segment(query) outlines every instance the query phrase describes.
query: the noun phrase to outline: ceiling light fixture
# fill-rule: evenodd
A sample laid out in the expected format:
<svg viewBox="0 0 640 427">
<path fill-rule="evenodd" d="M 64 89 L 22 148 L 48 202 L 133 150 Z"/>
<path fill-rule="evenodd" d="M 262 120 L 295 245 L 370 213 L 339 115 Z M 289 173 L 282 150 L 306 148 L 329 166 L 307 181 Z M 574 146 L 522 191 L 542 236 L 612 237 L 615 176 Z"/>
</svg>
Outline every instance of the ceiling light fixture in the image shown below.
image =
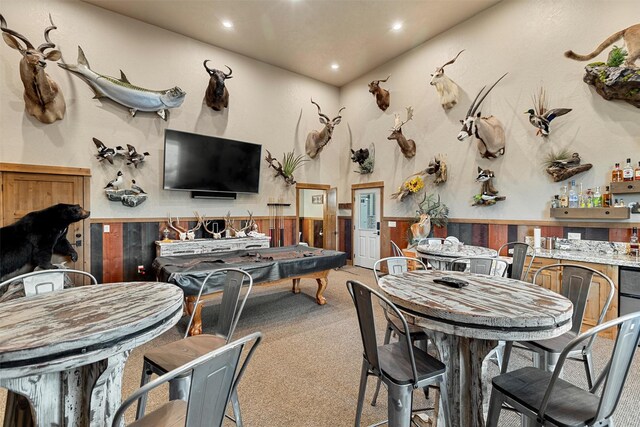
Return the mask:
<svg viewBox="0 0 640 427">
<path fill-rule="evenodd" d="M 339 68 L 339 64 L 335 63 L 334 62 L 331 66 L 332 69 L 334 70 L 338 70 Z"/>
<path fill-rule="evenodd" d="M 403 27 L 403 23 L 399 21 L 397 22 L 395 22 L 392 26 L 392 30 L 397 31 L 401 30 Z"/>
<path fill-rule="evenodd" d="M 226 20 L 222 21 L 223 28 L 224 27 L 228 29 L 233 28 L 233 24 L 232 22 L 228 20 Z"/>
</svg>

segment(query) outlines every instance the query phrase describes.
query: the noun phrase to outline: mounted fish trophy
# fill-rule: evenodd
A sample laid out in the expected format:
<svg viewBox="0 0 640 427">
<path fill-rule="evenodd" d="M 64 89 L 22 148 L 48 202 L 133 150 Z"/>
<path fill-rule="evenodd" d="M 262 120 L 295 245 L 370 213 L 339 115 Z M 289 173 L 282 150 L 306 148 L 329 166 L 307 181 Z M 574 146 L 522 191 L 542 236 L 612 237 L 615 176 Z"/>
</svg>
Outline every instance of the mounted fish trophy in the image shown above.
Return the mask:
<svg viewBox="0 0 640 427">
<path fill-rule="evenodd" d="M 508 73 L 504 73 L 483 95 L 483 92 L 486 86 L 482 88 L 474 100 L 469 109 L 464 120 L 460 120 L 463 126 L 457 137 L 460 142 L 473 135 L 477 140 L 477 146 L 480 153 L 483 158 L 495 158 L 504 154 L 506 141 L 504 128 L 500 121 L 494 116 L 482 117 L 479 108 L 486 97 L 491 91 Z"/>
<path fill-rule="evenodd" d="M 406 139 L 402 132 L 402 126 L 413 118 L 413 108 L 410 106 L 406 108 L 407 112 L 407 116 L 406 120 L 402 121 L 399 113 L 395 113 L 394 126 L 391 130 L 391 135 L 386 139 L 391 140 L 396 140 L 405 158 L 409 159 L 415 156 L 416 152 L 416 145 L 413 139 Z"/>
<path fill-rule="evenodd" d="M 308 134 L 305 147 L 307 155 L 313 159 L 318 155 L 331 139 L 334 127 L 340 123 L 342 118 L 340 114 L 346 107 L 342 107 L 335 118 L 331 119 L 326 115 L 321 113 L 321 109 L 319 105 L 311 99 L 311 103 L 317 106 L 320 123 L 325 126 L 319 131 L 312 131 Z"/>
<path fill-rule="evenodd" d="M 534 108 L 525 112 L 525 114 L 529 114 L 529 122 L 538 129 L 536 135 L 540 135 L 544 137 L 548 136 L 550 132 L 550 122 L 555 118 L 566 114 L 572 111 L 572 109 L 562 108 L 553 109 L 549 110 L 546 97 L 546 92 L 544 88 L 540 88 L 539 93 L 534 95 L 533 98 Z"/>
<path fill-rule="evenodd" d="M 95 94 L 94 99 L 107 98 L 128 108 L 133 118 L 138 111 L 151 112 L 156 112 L 165 122 L 168 117 L 168 109 L 179 107 L 183 102 L 186 95 L 179 87 L 159 91 L 142 88 L 131 84 L 125 74 L 120 69 L 121 77 L 117 78 L 99 74 L 91 70 L 82 48 L 78 45 L 78 64 L 57 64 L 62 68 L 67 70 L 79 76 L 83 81 L 89 85 Z"/>
<path fill-rule="evenodd" d="M 357 173 L 364 174 L 368 174 L 372 173 L 374 168 L 375 162 L 375 148 L 372 142 L 367 150 L 367 148 L 363 149 L 362 148 L 355 151 L 351 148 L 351 160 L 359 165 L 359 170 L 354 171 Z"/>
<path fill-rule="evenodd" d="M 51 25 L 44 30 L 44 36 L 46 43 L 42 44 L 36 49 L 25 36 L 7 28 L 7 23 L 0 13 L 0 26 L 4 40 L 8 46 L 19 51 L 22 56 L 19 67 L 20 75 L 24 88 L 23 98 L 25 103 L 25 108 L 28 114 L 33 116 L 39 121 L 47 125 L 63 118 L 66 110 L 66 105 L 63 95 L 58 86 L 44 70 L 46 66 L 46 61 L 58 61 L 61 56 L 60 50 L 52 50 L 45 53 L 45 49 L 52 49 L 56 47 L 49 37 L 49 32 L 57 28 L 49 15 Z M 19 40 L 23 42 L 24 46 L 20 44 Z"/>
<path fill-rule="evenodd" d="M 482 185 L 480 194 L 475 195 L 473 206 L 487 206 L 494 205 L 498 201 L 502 201 L 507 198 L 504 196 L 497 196 L 498 192 L 493 186 L 492 180 L 495 178 L 493 171 L 478 167 L 478 175 L 475 182 L 480 182 Z"/>
<path fill-rule="evenodd" d="M 459 86 L 452 80 L 444 74 L 444 68 L 448 65 L 453 64 L 464 50 L 463 49 L 451 60 L 440 67 L 436 68 L 435 72 L 431 74 L 431 78 L 430 85 L 434 86 L 438 94 L 442 107 L 446 110 L 450 109 L 457 104 L 459 93 Z"/>
<path fill-rule="evenodd" d="M 205 93 L 205 101 L 208 107 L 209 107 L 216 111 L 220 111 L 225 108 L 228 108 L 229 94 L 225 84 L 225 80 L 232 78 L 232 69 L 226 65 L 229 71 L 227 74 L 219 70 L 209 68 L 206 63 L 210 60 L 205 60 L 203 64 L 205 69 L 211 77 Z"/>
<path fill-rule="evenodd" d="M 375 96 L 376 102 L 378 106 L 382 111 L 386 111 L 390 104 L 390 95 L 389 91 L 379 86 L 380 82 L 386 82 L 390 78 L 390 74 L 386 79 L 382 80 L 374 80 L 369 83 L 369 92 Z"/>
</svg>

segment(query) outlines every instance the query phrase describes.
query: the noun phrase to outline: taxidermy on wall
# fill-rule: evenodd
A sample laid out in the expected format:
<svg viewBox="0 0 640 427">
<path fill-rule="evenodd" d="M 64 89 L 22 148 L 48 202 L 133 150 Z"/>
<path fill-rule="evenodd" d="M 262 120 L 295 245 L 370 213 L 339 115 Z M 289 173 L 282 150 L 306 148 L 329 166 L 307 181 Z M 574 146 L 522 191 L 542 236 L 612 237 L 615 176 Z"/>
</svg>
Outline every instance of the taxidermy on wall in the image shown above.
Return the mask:
<svg viewBox="0 0 640 427">
<path fill-rule="evenodd" d="M 57 28 L 49 15 L 51 25 L 44 30 L 44 37 L 46 42 L 35 48 L 26 37 L 8 28 L 4 18 L 0 13 L 0 26 L 5 43 L 10 47 L 18 51 L 22 56 L 19 67 L 20 75 L 24 88 L 23 97 L 27 113 L 33 116 L 39 121 L 46 124 L 52 123 L 63 118 L 66 110 L 65 100 L 59 87 L 44 70 L 47 65 L 46 61 L 56 61 L 60 59 L 61 55 L 60 51 L 55 49 L 45 52 L 45 50 L 55 48 L 55 44 L 49 38 L 49 32 Z M 23 42 L 24 46 L 20 44 L 19 40 Z"/>
<path fill-rule="evenodd" d="M 166 122 L 168 115 L 168 109 L 179 107 L 183 102 L 186 95 L 179 87 L 156 91 L 132 85 L 124 73 L 120 71 L 121 75 L 119 79 L 94 72 L 90 67 L 82 49 L 78 45 L 78 64 L 57 64 L 61 67 L 77 75 L 91 87 L 97 99 L 106 97 L 128 108 L 133 118 L 138 111 L 155 112 Z"/>
<path fill-rule="evenodd" d="M 491 91 L 508 73 L 504 73 L 483 95 L 484 90 L 486 86 L 482 88 L 474 100 L 469 109 L 464 120 L 459 120 L 462 124 L 462 128 L 457 137 L 460 142 L 473 135 L 477 140 L 477 147 L 480 153 L 483 158 L 496 158 L 505 153 L 505 135 L 504 128 L 500 121 L 494 116 L 482 117 L 479 108 L 486 97 Z"/>
<path fill-rule="evenodd" d="M 95 155 L 99 161 L 107 160 L 110 164 L 114 165 L 114 157 L 119 156 L 125 157 L 126 151 L 122 146 L 117 146 L 114 148 L 107 147 L 103 142 L 94 137 L 92 138 L 95 145 L 98 150 L 98 154 Z"/>
<path fill-rule="evenodd" d="M 554 182 L 558 182 L 569 178 L 577 174 L 588 170 L 592 168 L 592 164 L 580 164 L 581 160 L 578 152 L 571 153 L 568 149 L 563 149 L 557 152 L 551 151 L 547 156 L 543 164 L 544 164 L 546 172 L 553 178 Z"/>
<path fill-rule="evenodd" d="M 546 91 L 541 87 L 539 93 L 533 95 L 534 108 L 525 112 L 525 114 L 529 114 L 529 121 L 534 127 L 538 128 L 536 135 L 540 135 L 544 137 L 548 136 L 550 132 L 550 122 L 555 118 L 569 113 L 573 109 L 563 108 L 558 108 L 549 110 L 546 98 Z"/>
<path fill-rule="evenodd" d="M 224 108 L 228 108 L 229 98 L 229 93 L 224 80 L 232 78 L 232 69 L 226 65 L 229 71 L 227 74 L 219 70 L 210 68 L 206 65 L 209 60 L 205 60 L 203 64 L 205 69 L 210 76 L 210 79 L 205 94 L 205 101 L 208 107 L 209 107 L 216 111 L 220 111 Z"/>
<path fill-rule="evenodd" d="M 565 52 L 564 55 L 569 58 L 580 61 L 586 61 L 594 58 L 604 50 L 615 42 L 622 38 L 627 48 L 628 54 L 625 63 L 626 66 L 630 68 L 635 68 L 635 63 L 640 57 L 640 24 L 635 24 L 610 36 L 605 40 L 591 53 L 584 55 L 577 54 L 571 50 Z"/>
<path fill-rule="evenodd" d="M 448 178 L 447 166 L 443 159 L 444 155 L 437 155 L 434 159 L 430 161 L 428 166 L 425 171 L 427 175 L 435 175 L 434 184 L 438 185 L 446 182 Z"/>
<path fill-rule="evenodd" d="M 374 168 L 375 162 L 375 148 L 372 142 L 367 150 L 367 148 L 363 149 L 362 148 L 355 151 L 351 148 L 351 160 L 359 165 L 359 170 L 354 171 L 357 173 L 364 174 L 368 174 L 372 173 Z"/>
<path fill-rule="evenodd" d="M 491 170 L 478 167 L 478 174 L 475 182 L 481 182 L 481 193 L 474 196 L 474 201 L 473 206 L 487 206 L 495 204 L 498 201 L 502 201 L 507 198 L 504 196 L 497 196 L 498 192 L 493 185 L 494 174 Z"/>
<path fill-rule="evenodd" d="M 319 105 L 311 99 L 312 104 L 317 105 L 319 120 L 324 126 L 320 131 L 311 131 L 306 138 L 306 144 L 305 146 L 307 155 L 313 159 L 318 155 L 331 139 L 334 128 L 336 126 L 341 122 L 342 116 L 339 114 L 347 107 L 343 107 L 338 111 L 338 115 L 332 119 L 321 113 L 321 109 Z"/>
<path fill-rule="evenodd" d="M 459 89 L 457 84 L 447 76 L 444 73 L 444 67 L 454 63 L 458 57 L 464 50 L 464 48 L 451 60 L 440 67 L 436 68 L 435 72 L 431 74 L 431 78 L 430 85 L 434 86 L 438 94 L 442 107 L 446 110 L 450 109 L 458 103 Z"/>
<path fill-rule="evenodd" d="M 287 185 L 294 185 L 296 182 L 292 174 L 305 162 L 310 160 L 301 155 L 295 156 L 293 151 L 283 154 L 283 162 L 281 163 L 271 155 L 270 151 L 266 149 L 267 155 L 264 159 L 269 163 L 269 167 L 271 167 L 276 171 L 276 175 L 273 177 L 282 176 Z"/>
<path fill-rule="evenodd" d="M 406 139 L 402 132 L 402 126 L 413 118 L 413 108 L 410 106 L 406 107 L 407 115 L 406 120 L 402 121 L 399 113 L 395 113 L 394 126 L 391 130 L 391 135 L 386 139 L 391 140 L 396 140 L 404 156 L 409 159 L 415 156 L 416 152 L 416 145 L 413 139 Z"/>
<path fill-rule="evenodd" d="M 150 153 L 146 152 L 141 153 L 137 152 L 135 147 L 127 143 L 127 151 L 125 155 L 127 161 L 127 165 L 131 165 L 133 164 L 136 169 L 140 163 L 144 163 L 145 157 L 150 155 Z"/>
<path fill-rule="evenodd" d="M 380 82 L 386 82 L 390 78 L 390 74 L 386 79 L 382 80 L 374 80 L 369 83 L 369 92 L 375 96 L 376 102 L 378 106 L 382 111 L 386 111 L 390 104 L 390 95 L 389 91 L 379 86 Z"/>
<path fill-rule="evenodd" d="M 201 217 L 197 212 L 193 212 L 198 219 L 197 223 L 193 228 L 189 229 L 184 227 L 180 225 L 179 217 L 176 217 L 176 221 L 172 220 L 171 214 L 169 215 L 168 222 L 168 226 L 176 232 L 178 237 L 180 241 L 189 240 L 195 240 L 195 231 L 201 228 L 202 224 Z"/>
</svg>

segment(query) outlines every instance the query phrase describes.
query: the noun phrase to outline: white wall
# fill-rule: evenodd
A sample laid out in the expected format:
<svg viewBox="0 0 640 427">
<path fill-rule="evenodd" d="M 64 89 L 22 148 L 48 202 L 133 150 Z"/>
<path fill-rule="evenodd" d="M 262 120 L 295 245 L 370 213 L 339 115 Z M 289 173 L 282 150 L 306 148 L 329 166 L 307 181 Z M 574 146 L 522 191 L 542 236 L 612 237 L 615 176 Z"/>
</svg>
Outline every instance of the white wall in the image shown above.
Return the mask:
<svg viewBox="0 0 640 427">
<path fill-rule="evenodd" d="M 169 128 L 261 144 L 278 158 L 295 146 L 296 153 L 304 153 L 304 141 L 309 130 L 321 128 L 315 106 L 309 102 L 311 95 L 329 116 L 338 110 L 339 89 L 319 82 L 78 1 L 44 0 L 4 0 L 2 4 L 2 13 L 10 28 L 23 34 L 36 46 L 43 42 L 43 30 L 47 25 L 50 12 L 58 29 L 50 33 L 67 63 L 77 63 L 77 44 L 81 45 L 94 71 L 117 77 L 121 68 L 133 84 L 152 89 L 166 89 L 177 85 L 188 94 L 181 108 L 171 110 L 167 123 L 154 113 L 140 113 L 132 119 L 126 108 L 108 101 L 95 100 L 89 87 L 77 77 L 51 63 L 47 67 L 48 73 L 60 86 L 67 103 L 67 112 L 64 120 L 45 125 L 24 113 L 23 90 L 18 67 L 20 55 L 2 42 L 0 48 L 0 127 L 2 134 L 0 161 L 5 162 L 91 168 L 91 209 L 93 218 L 164 217 L 168 212 L 180 216 L 193 216 L 194 209 L 211 216 L 221 216 L 230 209 L 233 215 L 243 215 L 248 207 L 257 215 L 266 215 L 268 200 L 282 198 L 293 205 L 285 210 L 285 215 L 295 215 L 295 189 L 286 187 L 282 178 L 273 179 L 274 172 L 263 161 L 259 195 L 238 195 L 237 201 L 191 200 L 189 192 L 162 191 L 164 129 Z M 294 176 L 300 182 L 314 182 L 337 185 L 339 179 L 335 158 L 347 151 L 344 137 L 335 137 L 316 160 L 305 163 Z M 230 93 L 230 107 L 223 113 L 214 112 L 202 101 L 209 78 L 202 65 L 203 59 L 212 59 L 209 65 L 219 69 L 228 64 L 233 70 L 233 78 L 226 83 Z M 92 136 L 111 146 L 131 144 L 152 154 L 140 169 L 123 165 L 119 167 L 97 163 Z M 132 209 L 107 200 L 102 190 L 121 167 L 129 185 L 131 177 L 149 193 L 149 199 L 139 207 Z"/>
<path fill-rule="evenodd" d="M 588 187 L 603 186 L 610 181 L 609 172 L 614 163 L 630 157 L 636 166 L 640 157 L 640 110 L 622 101 L 606 101 L 582 81 L 584 63 L 566 59 L 562 53 L 570 48 L 579 53 L 588 53 L 611 34 L 638 22 L 638 0 L 603 1 L 599 0 L 506 0 L 343 87 L 340 93 L 340 105 L 346 105 L 348 128 L 338 129 L 335 134 L 351 140 L 354 148 L 366 147 L 375 141 L 376 161 L 374 174 L 362 176 L 354 173 L 351 164 L 340 188 L 339 202 L 348 201 L 350 184 L 381 180 L 385 182 L 384 216 L 412 216 L 416 205 L 410 201 L 398 202 L 389 197 L 402 183 L 405 177 L 426 167 L 430 158 L 439 153 L 446 154 L 450 180 L 436 191 L 451 209 L 450 215 L 457 218 L 548 219 L 548 202 L 553 194 L 559 193 L 561 183 L 554 183 L 542 168 L 541 162 L 549 150 L 564 147 L 579 152 L 584 162 L 593 164 L 593 169 L 574 178 Z M 491 84 L 505 72 L 510 72 L 485 100 L 481 110 L 484 115 L 495 115 L 505 126 L 507 139 L 506 154 L 495 160 L 481 159 L 474 142 L 456 140 L 460 124 L 472 100 L 482 86 Z M 542 84 L 546 88 L 551 108 L 566 107 L 574 111 L 553 121 L 551 135 L 546 139 L 539 137 L 523 112 L 532 107 L 531 96 Z M 428 85 L 433 70 L 455 56 L 462 49 L 466 49 L 454 64 L 446 68 L 447 73 L 462 89 L 460 103 L 447 113 L 441 108 L 434 88 Z M 415 109 L 414 119 L 403 127 L 403 133 L 417 142 L 417 155 L 410 161 L 403 157 L 396 142 L 387 140 L 395 112 L 403 112 L 409 104 Z M 481 187 L 475 180 L 478 166 L 492 169 L 496 174 L 495 187 L 508 199 L 491 207 L 471 207 L 472 197 Z M 391 90 L 391 105 L 385 113 L 377 108 L 373 96 L 367 92 L 367 82 L 391 75 L 385 87 Z M 605 61 L 608 49 L 596 59 Z M 625 201 L 640 200 L 638 195 Z"/>
<path fill-rule="evenodd" d="M 299 217 L 316 218 L 323 218 L 324 212 L 324 204 L 312 204 L 312 196 L 325 195 L 325 190 L 301 189 L 300 194 L 301 204 L 299 212 Z"/>
</svg>

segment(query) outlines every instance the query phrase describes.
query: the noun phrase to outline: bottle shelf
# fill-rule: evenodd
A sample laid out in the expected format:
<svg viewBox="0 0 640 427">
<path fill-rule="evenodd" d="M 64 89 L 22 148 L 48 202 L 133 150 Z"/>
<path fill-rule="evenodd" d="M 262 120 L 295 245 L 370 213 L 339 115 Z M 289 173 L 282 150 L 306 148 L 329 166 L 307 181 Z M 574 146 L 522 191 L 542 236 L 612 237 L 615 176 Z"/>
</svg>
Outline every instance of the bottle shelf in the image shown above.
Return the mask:
<svg viewBox="0 0 640 427">
<path fill-rule="evenodd" d="M 630 211 L 628 207 L 609 207 L 605 208 L 550 208 L 550 216 L 556 218 L 563 219 L 561 218 L 572 219 L 630 219 Z"/>
<path fill-rule="evenodd" d="M 639 193 L 640 193 L 640 181 L 624 181 L 622 182 L 611 182 L 609 186 L 610 188 L 610 192 L 613 194 Z"/>
</svg>

